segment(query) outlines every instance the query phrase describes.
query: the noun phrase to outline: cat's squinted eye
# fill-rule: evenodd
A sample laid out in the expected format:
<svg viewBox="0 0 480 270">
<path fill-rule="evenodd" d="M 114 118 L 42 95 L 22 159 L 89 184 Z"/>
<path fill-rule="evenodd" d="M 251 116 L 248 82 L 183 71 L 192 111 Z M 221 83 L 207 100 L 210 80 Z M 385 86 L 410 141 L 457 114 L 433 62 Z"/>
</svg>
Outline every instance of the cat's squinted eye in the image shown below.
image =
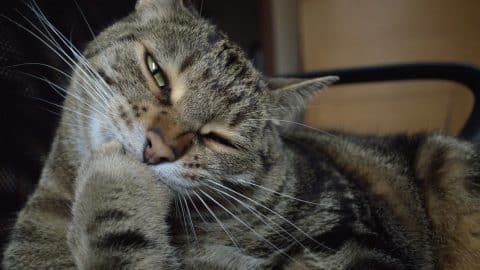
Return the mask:
<svg viewBox="0 0 480 270">
<path fill-rule="evenodd" d="M 223 147 L 229 148 L 232 149 L 238 149 L 238 146 L 236 145 L 228 139 L 218 134 L 213 132 L 209 132 L 209 133 L 200 135 L 202 139 L 206 144 L 214 142 L 213 143 L 221 145 Z"/>
<path fill-rule="evenodd" d="M 221 124 L 217 123 L 209 123 L 200 129 L 198 134 L 199 138 L 206 147 L 215 152 L 226 153 L 233 153 L 239 150 L 244 150 L 241 141 L 242 141 L 237 132 L 232 130 L 225 127 Z"/>
</svg>

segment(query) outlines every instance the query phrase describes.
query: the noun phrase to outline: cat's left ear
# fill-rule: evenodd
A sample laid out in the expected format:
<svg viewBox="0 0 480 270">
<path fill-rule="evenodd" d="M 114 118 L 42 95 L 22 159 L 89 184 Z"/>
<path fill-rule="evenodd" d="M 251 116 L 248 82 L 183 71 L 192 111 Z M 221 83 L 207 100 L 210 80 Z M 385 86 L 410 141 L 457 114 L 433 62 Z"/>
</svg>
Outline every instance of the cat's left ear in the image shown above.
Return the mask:
<svg viewBox="0 0 480 270">
<path fill-rule="evenodd" d="M 194 12 L 193 3 L 189 0 L 137 0 L 136 5 L 136 10 L 149 9 L 155 8 L 156 9 L 172 9 L 178 8 L 186 10 L 192 12 Z"/>
<path fill-rule="evenodd" d="M 268 80 L 268 86 L 270 91 L 268 93 L 271 103 L 269 104 L 271 108 L 270 113 L 274 119 L 291 121 L 297 119 L 304 111 L 307 104 L 316 93 L 339 80 L 339 77 L 335 76 L 328 76 L 312 79 L 280 78 L 272 78 Z"/>
<path fill-rule="evenodd" d="M 137 0 L 136 5 L 136 10 L 141 10 L 147 8 L 158 8 L 163 6 L 164 8 L 168 7 L 172 7 L 177 2 L 174 0 Z"/>
</svg>

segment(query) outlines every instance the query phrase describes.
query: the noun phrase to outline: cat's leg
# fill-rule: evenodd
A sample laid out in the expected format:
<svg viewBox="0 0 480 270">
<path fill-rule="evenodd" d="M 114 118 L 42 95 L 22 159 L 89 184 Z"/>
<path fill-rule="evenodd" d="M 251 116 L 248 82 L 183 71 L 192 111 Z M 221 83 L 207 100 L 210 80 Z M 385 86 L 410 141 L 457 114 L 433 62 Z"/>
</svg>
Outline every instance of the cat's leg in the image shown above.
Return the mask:
<svg viewBox="0 0 480 270">
<path fill-rule="evenodd" d="M 73 217 L 68 233 L 68 242 L 74 258 L 75 263 L 79 269 L 173 269 L 178 267 L 174 254 L 174 249 L 170 246 L 167 234 L 168 229 L 165 222 L 172 196 L 168 188 L 156 181 L 148 168 L 143 164 L 123 154 L 121 146 L 116 143 L 110 143 L 95 152 L 92 156 L 82 167 L 77 180 L 76 193 L 72 209 Z"/>
<path fill-rule="evenodd" d="M 432 222 L 440 250 L 440 269 L 477 269 L 480 264 L 480 150 L 473 143 L 463 142 L 453 138 L 437 135 L 428 138 L 418 151 L 416 161 L 416 173 L 425 197 L 425 205 Z"/>
<path fill-rule="evenodd" d="M 70 216 L 70 200 L 62 193 L 57 193 L 44 187 L 39 187 L 28 203 L 20 213 L 10 236 L 10 240 L 5 250 L 2 264 L 4 269 L 73 269 L 74 265 L 66 239 L 66 231 Z"/>
<path fill-rule="evenodd" d="M 34 194 L 30 197 L 28 202 L 19 215 L 10 236 L 10 240 L 5 250 L 2 264 L 4 269 L 74 269 L 74 263 L 67 245 L 66 238 L 66 233 L 71 214 L 70 210 L 72 197 L 66 185 L 61 185 L 70 179 L 62 179 L 62 175 L 55 172 L 48 168 L 44 172 L 41 181 Z"/>
</svg>

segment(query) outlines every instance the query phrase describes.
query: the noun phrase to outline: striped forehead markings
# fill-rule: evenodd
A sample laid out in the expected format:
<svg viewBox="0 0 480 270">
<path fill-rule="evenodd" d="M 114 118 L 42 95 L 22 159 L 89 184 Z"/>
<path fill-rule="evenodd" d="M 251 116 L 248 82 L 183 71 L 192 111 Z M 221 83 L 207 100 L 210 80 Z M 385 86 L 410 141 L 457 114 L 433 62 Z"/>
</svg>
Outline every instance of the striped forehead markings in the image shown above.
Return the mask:
<svg viewBox="0 0 480 270">
<path fill-rule="evenodd" d="M 120 43 L 124 43 L 136 41 L 137 40 L 134 34 L 132 33 L 128 33 L 121 35 L 117 38 L 106 42 L 96 43 L 94 48 L 92 52 L 87 52 L 85 55 L 86 58 L 91 58 L 97 55 L 101 52 L 111 47 Z"/>
<path fill-rule="evenodd" d="M 198 60 L 199 60 L 201 55 L 199 51 L 197 50 L 195 50 L 195 51 L 185 58 L 180 65 L 179 70 L 179 74 L 183 73 L 191 67 L 195 65 Z"/>
</svg>

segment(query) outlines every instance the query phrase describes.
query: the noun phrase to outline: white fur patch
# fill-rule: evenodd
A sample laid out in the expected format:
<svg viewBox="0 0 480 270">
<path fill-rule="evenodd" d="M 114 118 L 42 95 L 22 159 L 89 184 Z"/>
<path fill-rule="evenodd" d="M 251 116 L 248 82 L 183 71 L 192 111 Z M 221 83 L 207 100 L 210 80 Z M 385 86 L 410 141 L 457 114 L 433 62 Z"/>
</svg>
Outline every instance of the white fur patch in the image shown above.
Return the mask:
<svg viewBox="0 0 480 270">
<path fill-rule="evenodd" d="M 152 166 L 152 169 L 156 178 L 165 184 L 173 190 L 181 193 L 185 193 L 189 189 L 199 186 L 199 185 L 194 183 L 190 181 L 185 180 L 182 174 L 183 168 L 180 164 L 181 161 L 177 161 L 172 163 L 168 163 Z"/>
<path fill-rule="evenodd" d="M 93 149 L 97 148 L 99 146 L 103 143 L 102 132 L 102 124 L 101 120 L 96 120 L 100 118 L 100 115 L 96 112 L 92 112 L 92 116 L 90 120 L 88 121 L 89 125 L 89 131 L 90 143 Z"/>
<path fill-rule="evenodd" d="M 173 104 L 177 104 L 185 94 L 186 92 L 186 87 L 184 83 L 181 79 L 177 77 L 178 78 L 174 78 L 171 83 L 172 84 L 171 91 L 171 100 Z"/>
</svg>

